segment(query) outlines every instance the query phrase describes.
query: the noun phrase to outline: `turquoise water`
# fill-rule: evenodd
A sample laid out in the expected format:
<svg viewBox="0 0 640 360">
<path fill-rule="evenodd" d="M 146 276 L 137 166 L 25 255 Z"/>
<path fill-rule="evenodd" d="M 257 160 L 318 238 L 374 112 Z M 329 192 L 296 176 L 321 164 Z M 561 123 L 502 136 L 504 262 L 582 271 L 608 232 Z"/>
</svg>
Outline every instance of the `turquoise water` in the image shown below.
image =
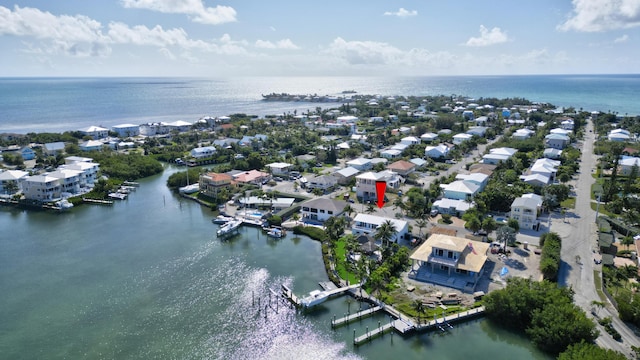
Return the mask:
<svg viewBox="0 0 640 360">
<path fill-rule="evenodd" d="M 204 116 L 218 116 L 240 113 L 260 115 L 313 111 L 317 107 L 331 107 L 337 104 L 263 102 L 260 94 L 279 93 L 334 95 L 351 88 L 361 94 L 417 96 L 454 94 L 475 97 L 522 97 L 532 101 L 547 102 L 559 106 L 572 106 L 578 109 L 636 115 L 640 114 L 640 102 L 636 101 L 640 89 L 640 75 L 539 75 L 535 76 L 464 76 L 379 78 L 357 77 L 263 77 L 219 79 L 167 78 L 0 78 L 0 132 L 59 132 L 78 129 L 93 125 L 111 126 L 126 123 L 139 124 L 149 122 L 185 120 L 192 123 Z"/>
<path fill-rule="evenodd" d="M 0 238 L 0 354 L 7 359 L 149 359 L 386 359 L 396 357 L 406 359 L 467 359 L 471 356 L 498 359 L 549 359 L 537 351 L 523 338 L 495 328 L 487 321 L 479 320 L 457 326 L 446 336 L 426 333 L 406 338 L 388 335 L 357 348 L 352 346 L 353 330 L 359 335 L 389 319 L 384 315 L 378 315 L 335 330 L 331 329 L 330 320 L 356 308 L 357 304 L 347 297 L 330 300 L 306 315 L 274 300 L 264 313 L 269 300 L 269 289 L 277 290 L 285 283 L 301 296 L 318 287 L 318 282 L 327 280 L 318 242 L 289 234 L 283 239 L 271 239 L 257 229 L 242 227 L 239 235 L 227 241 L 217 241 L 211 212 L 195 203 L 175 196 L 164 186 L 172 168 L 161 175 L 143 180 L 139 189 L 126 200 L 111 207 L 89 205 L 74 209 L 67 213 L 31 212 L 0 207 L 0 228 L 7 229 Z"/>
</svg>

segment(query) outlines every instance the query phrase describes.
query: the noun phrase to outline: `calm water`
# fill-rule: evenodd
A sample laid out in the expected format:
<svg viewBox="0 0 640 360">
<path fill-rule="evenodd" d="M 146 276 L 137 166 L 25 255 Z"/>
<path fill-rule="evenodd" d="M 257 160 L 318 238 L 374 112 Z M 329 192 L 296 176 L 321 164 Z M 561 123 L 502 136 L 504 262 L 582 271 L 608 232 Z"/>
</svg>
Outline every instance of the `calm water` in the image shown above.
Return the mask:
<svg viewBox="0 0 640 360">
<path fill-rule="evenodd" d="M 457 326 L 449 335 L 424 334 L 406 338 L 388 335 L 356 349 L 351 345 L 354 327 L 358 335 L 389 320 L 384 314 L 333 331 L 329 319 L 359 305 L 346 297 L 328 301 L 311 314 L 302 315 L 280 303 L 276 309 L 264 310 L 270 288 L 276 290 L 285 282 L 300 295 L 317 288 L 317 282 L 326 280 L 319 243 L 306 238 L 289 237 L 275 241 L 253 228 L 243 228 L 239 236 L 227 242 L 216 241 L 210 211 L 194 203 L 174 196 L 164 185 L 173 168 L 163 174 L 143 181 L 141 187 L 126 200 L 111 207 L 83 206 L 68 213 L 30 212 L 0 208 L 0 228 L 5 229 L 0 237 L 0 353 L 4 359 L 60 359 L 64 358 L 107 359 L 159 358 L 166 359 L 425 359 L 466 359 L 479 357 L 497 359 L 547 359 L 522 338 L 492 327 L 487 321 L 480 320 Z"/>
<path fill-rule="evenodd" d="M 558 106 L 573 106 L 578 109 L 635 115 L 640 114 L 640 102 L 636 101 L 640 90 L 640 75 L 550 75 L 546 76 L 479 76 L 379 78 L 355 77 L 310 77 L 207 79 L 145 78 L 0 78 L 0 132 L 59 132 L 78 129 L 93 125 L 111 126 L 124 123 L 139 124 L 152 121 L 169 121 L 182 120 L 193 122 L 204 116 L 218 116 L 240 113 L 263 115 L 312 110 L 318 106 L 330 108 L 333 104 L 263 102 L 260 95 L 274 92 L 279 93 L 334 95 L 346 90 L 356 90 L 359 94 L 402 95 L 446 95 L 455 94 L 476 97 L 523 97 L 533 101 L 548 102 Z"/>
</svg>

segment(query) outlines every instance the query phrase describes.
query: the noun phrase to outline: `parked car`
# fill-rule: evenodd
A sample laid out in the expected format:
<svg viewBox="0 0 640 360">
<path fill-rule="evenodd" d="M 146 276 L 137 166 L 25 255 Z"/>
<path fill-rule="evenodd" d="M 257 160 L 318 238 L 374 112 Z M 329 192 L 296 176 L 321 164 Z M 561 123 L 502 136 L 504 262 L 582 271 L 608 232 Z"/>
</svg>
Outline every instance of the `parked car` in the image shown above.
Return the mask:
<svg viewBox="0 0 640 360">
<path fill-rule="evenodd" d="M 430 215 L 432 217 L 434 217 L 438 215 L 439 213 L 440 212 L 436 209 L 432 209 L 434 210 L 431 210 Z"/>
</svg>

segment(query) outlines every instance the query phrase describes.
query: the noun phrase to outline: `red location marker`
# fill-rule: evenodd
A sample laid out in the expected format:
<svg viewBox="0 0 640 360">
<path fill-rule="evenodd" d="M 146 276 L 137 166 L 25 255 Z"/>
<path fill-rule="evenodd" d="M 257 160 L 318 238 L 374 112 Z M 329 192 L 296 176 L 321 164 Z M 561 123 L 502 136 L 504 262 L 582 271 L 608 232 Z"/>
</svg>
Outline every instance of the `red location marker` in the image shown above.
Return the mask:
<svg viewBox="0 0 640 360">
<path fill-rule="evenodd" d="M 376 181 L 377 206 L 381 209 L 384 205 L 384 200 L 386 189 L 387 184 L 386 181 Z"/>
</svg>

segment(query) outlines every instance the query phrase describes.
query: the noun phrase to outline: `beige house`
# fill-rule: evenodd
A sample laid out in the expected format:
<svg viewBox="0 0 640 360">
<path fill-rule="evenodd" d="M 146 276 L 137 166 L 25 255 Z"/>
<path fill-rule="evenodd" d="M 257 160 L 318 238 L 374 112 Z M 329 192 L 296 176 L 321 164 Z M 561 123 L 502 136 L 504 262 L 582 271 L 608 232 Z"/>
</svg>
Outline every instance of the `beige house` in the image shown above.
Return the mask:
<svg viewBox="0 0 640 360">
<path fill-rule="evenodd" d="M 520 197 L 516 198 L 511 205 L 511 209 L 510 218 L 517 220 L 521 229 L 531 229 L 538 230 L 540 223 L 538 219 L 538 214 L 542 206 L 542 199 L 539 195 L 533 194 L 525 194 Z"/>
</svg>

